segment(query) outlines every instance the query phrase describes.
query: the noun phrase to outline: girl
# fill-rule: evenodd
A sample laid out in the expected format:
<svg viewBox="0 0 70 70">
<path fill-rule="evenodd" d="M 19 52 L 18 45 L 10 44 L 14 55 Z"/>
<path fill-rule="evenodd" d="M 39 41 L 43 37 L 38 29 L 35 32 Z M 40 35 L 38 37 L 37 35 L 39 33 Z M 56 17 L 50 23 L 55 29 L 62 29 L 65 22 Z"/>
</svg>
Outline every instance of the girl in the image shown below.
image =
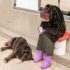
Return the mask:
<svg viewBox="0 0 70 70">
<path fill-rule="evenodd" d="M 36 48 L 38 52 L 37 56 L 34 60 L 35 64 L 36 63 L 42 60 L 43 58 L 43 54 L 44 56 L 44 62 L 41 66 L 42 69 L 47 68 L 50 66 L 51 66 L 52 57 L 54 48 L 54 44 L 58 39 L 64 35 L 66 29 L 64 20 L 63 15 L 61 11 L 57 6 L 51 5 L 47 4 L 49 5 L 46 5 L 44 9 L 42 9 L 40 15 L 42 19 L 41 26 L 40 24 L 39 30 L 38 28 L 40 35 L 39 33 L 38 45 L 37 43 L 37 48 Z"/>
</svg>

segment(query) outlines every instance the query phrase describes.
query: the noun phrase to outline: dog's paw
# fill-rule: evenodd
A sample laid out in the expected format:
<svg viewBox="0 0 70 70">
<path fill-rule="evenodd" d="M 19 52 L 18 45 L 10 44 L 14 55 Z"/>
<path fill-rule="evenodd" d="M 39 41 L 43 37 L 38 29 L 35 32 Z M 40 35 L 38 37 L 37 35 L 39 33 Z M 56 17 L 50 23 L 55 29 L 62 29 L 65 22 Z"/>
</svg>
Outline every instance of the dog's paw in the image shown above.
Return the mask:
<svg viewBox="0 0 70 70">
<path fill-rule="evenodd" d="M 8 63 L 9 59 L 7 58 L 5 58 L 4 61 L 6 63 Z"/>
<path fill-rule="evenodd" d="M 0 48 L 0 52 L 4 51 L 4 49 L 2 48 Z"/>
</svg>

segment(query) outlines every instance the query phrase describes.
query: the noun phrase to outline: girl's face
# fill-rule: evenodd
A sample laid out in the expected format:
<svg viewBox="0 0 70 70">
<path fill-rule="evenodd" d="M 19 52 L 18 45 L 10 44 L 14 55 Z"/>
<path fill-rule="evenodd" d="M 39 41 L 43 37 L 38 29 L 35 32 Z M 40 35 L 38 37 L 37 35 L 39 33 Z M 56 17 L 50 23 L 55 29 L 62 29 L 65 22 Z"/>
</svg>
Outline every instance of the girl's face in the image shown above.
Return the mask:
<svg viewBox="0 0 70 70">
<path fill-rule="evenodd" d="M 43 9 L 40 14 L 41 20 L 44 21 L 49 21 L 49 14 L 48 10 Z"/>
<path fill-rule="evenodd" d="M 45 21 L 48 22 L 49 21 L 49 17 L 48 19 L 45 19 L 41 17 L 41 21 Z"/>
</svg>

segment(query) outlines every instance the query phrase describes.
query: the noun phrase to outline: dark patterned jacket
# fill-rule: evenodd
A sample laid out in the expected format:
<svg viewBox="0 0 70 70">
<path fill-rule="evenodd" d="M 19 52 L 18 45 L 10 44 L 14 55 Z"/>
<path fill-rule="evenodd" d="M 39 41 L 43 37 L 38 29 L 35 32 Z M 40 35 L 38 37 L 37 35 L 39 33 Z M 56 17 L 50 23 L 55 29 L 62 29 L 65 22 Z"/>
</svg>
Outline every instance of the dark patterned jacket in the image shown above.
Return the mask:
<svg viewBox="0 0 70 70">
<path fill-rule="evenodd" d="M 49 21 L 47 23 L 46 21 L 44 22 L 42 21 L 40 26 L 44 28 L 42 29 L 45 29 L 44 35 L 45 33 L 47 37 L 48 36 L 53 42 L 56 42 L 59 38 L 63 36 L 66 30 L 66 27 L 63 15 L 61 11 L 57 6 L 51 5 L 47 4 L 49 5 L 46 5 L 44 9 L 42 11 L 45 15 L 47 13 L 47 9 L 50 16 L 49 17 Z"/>
<path fill-rule="evenodd" d="M 48 22 L 44 21 L 46 22 L 41 22 L 41 25 L 40 26 L 46 31 L 42 34 L 44 34 L 50 38 L 53 42 L 56 42 L 59 38 L 63 36 L 65 32 L 65 25 L 62 25 L 62 23 L 59 27 L 55 25 L 51 25 L 52 22 Z"/>
</svg>

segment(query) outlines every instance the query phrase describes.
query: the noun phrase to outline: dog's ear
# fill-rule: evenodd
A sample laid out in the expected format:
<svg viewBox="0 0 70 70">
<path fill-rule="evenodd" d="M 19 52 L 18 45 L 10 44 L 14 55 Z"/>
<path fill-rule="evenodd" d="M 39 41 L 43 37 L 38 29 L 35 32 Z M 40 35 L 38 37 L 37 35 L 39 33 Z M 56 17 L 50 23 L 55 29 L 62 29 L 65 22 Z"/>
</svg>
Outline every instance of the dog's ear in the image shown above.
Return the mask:
<svg viewBox="0 0 70 70">
<path fill-rule="evenodd" d="M 31 59 L 32 60 L 34 60 L 33 56 Z"/>
</svg>

